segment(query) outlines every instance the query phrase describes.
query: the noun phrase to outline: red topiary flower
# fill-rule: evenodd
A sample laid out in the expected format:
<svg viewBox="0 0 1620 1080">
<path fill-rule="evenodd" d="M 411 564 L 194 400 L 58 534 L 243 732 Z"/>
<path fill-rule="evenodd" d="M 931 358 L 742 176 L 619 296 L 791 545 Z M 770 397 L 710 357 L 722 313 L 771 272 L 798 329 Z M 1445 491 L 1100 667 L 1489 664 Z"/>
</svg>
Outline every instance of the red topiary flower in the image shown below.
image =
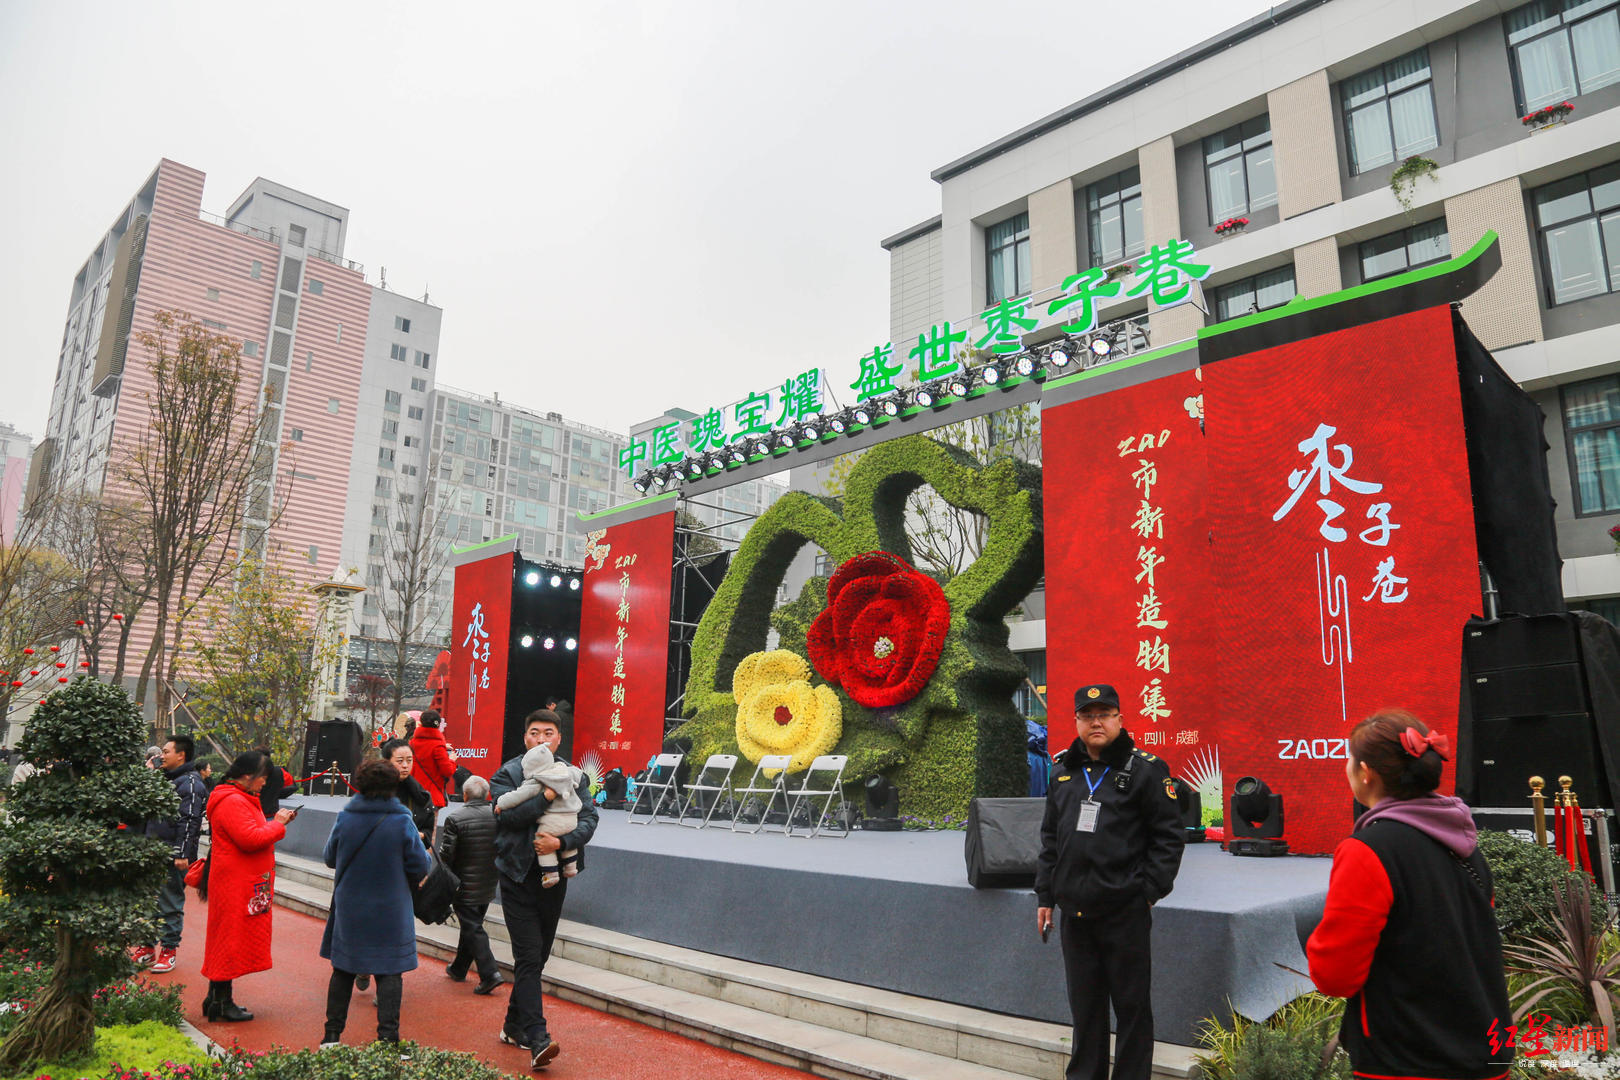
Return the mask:
<svg viewBox="0 0 1620 1080">
<path fill-rule="evenodd" d="M 810 626 L 807 643 L 810 660 L 819 674 L 831 684 L 842 686 L 854 701 L 871 708 L 895 707 L 920 694 L 936 669 L 949 627 L 950 607 L 939 584 L 890 553 L 875 551 L 858 556 L 841 565 L 828 584 L 828 606 Z"/>
</svg>

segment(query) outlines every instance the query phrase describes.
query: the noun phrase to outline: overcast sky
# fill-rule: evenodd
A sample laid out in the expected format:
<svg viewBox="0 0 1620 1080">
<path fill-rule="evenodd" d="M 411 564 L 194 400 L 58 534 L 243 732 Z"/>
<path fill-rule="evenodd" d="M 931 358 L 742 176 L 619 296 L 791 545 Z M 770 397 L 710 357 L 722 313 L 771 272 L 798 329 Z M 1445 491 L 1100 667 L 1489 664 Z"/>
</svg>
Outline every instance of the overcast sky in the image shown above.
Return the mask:
<svg viewBox="0 0 1620 1080">
<path fill-rule="evenodd" d="M 42 436 L 72 278 L 115 216 L 164 155 L 207 173 L 204 209 L 220 213 L 257 174 L 349 208 L 347 257 L 387 271 L 389 287 L 444 308 L 438 380 L 620 432 L 672 405 L 695 409 L 726 403 L 814 365 L 844 371 L 888 335 L 889 261 L 878 240 L 940 212 L 933 168 L 1266 9 L 1251 0 L 1050 3 L 917 0 L 869 3 L 699 0 L 561 4 L 80 2 L 0 1 L 0 204 L 10 207 L 0 271 L 0 321 L 10 338 L 0 419 Z"/>
</svg>

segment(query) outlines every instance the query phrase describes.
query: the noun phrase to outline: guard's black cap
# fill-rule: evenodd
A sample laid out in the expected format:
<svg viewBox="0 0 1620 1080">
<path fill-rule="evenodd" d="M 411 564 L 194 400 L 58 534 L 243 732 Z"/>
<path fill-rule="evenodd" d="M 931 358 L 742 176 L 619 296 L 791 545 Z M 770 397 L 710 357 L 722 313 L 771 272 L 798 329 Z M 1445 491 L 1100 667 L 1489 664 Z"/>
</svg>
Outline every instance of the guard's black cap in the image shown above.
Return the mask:
<svg viewBox="0 0 1620 1080">
<path fill-rule="evenodd" d="M 1105 684 L 1095 684 L 1082 687 L 1075 693 L 1075 708 L 1077 712 L 1091 705 L 1104 705 L 1117 710 L 1121 707 L 1118 694 L 1113 686 Z"/>
</svg>

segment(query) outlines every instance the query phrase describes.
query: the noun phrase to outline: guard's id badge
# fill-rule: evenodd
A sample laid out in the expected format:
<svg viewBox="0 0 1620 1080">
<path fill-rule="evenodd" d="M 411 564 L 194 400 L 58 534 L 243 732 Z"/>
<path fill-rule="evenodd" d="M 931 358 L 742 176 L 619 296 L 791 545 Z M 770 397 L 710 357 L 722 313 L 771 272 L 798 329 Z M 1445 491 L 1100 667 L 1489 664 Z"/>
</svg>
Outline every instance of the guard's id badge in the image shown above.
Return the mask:
<svg viewBox="0 0 1620 1080">
<path fill-rule="evenodd" d="M 1086 801 L 1081 804 L 1077 820 L 1076 832 L 1090 833 L 1095 831 L 1100 811 L 1100 804 L 1092 801 Z"/>
</svg>

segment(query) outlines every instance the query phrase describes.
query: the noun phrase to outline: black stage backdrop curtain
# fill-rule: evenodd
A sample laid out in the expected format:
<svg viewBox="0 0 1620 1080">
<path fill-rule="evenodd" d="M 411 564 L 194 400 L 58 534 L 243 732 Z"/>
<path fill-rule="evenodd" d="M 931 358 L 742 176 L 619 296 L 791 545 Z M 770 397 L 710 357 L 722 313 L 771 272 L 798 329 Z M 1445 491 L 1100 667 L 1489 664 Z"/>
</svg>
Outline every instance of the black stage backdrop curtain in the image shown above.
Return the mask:
<svg viewBox="0 0 1620 1080">
<path fill-rule="evenodd" d="M 1454 309 L 1453 313 L 1464 424 L 1473 495 L 1478 552 L 1499 591 L 1499 611 L 1533 615 L 1565 611 L 1561 585 L 1561 566 L 1553 515 L 1555 504 L 1551 491 L 1543 432 L 1544 416 L 1539 406 L 1505 374 Z"/>
<path fill-rule="evenodd" d="M 1588 694 L 1605 771 L 1612 795 L 1620 781 L 1620 629 L 1595 613 L 1579 611 L 1570 613 L 1578 622 L 1581 651 Z"/>
</svg>

